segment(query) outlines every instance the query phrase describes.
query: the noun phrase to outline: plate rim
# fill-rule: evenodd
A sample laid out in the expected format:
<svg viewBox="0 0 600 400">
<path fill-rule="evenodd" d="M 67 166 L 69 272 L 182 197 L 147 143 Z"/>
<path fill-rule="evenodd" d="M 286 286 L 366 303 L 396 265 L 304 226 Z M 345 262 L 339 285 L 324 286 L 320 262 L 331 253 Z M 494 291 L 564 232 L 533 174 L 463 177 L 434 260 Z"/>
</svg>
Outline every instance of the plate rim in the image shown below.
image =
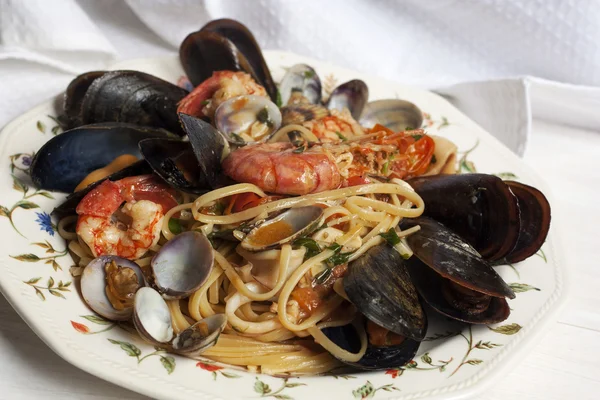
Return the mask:
<svg viewBox="0 0 600 400">
<path fill-rule="evenodd" d="M 18 301 L 18 297 L 28 296 L 13 283 L 20 280 L 8 267 L 5 260 L 0 259 L 0 264 L 10 275 L 10 280 L 0 276 L 0 290 L 12 307 L 41 340 L 59 356 L 74 366 L 106 381 L 148 396 L 161 396 L 158 398 L 172 398 L 173 393 L 170 388 L 195 398 L 224 400 L 228 398 L 216 397 L 207 392 L 200 392 L 155 376 L 151 376 L 137 369 L 125 366 L 109 359 L 100 357 L 64 337 L 65 343 L 60 341 L 61 331 L 51 318 L 45 316 L 46 323 L 42 323 L 33 312 L 31 306 L 41 310 L 41 304 Z M 562 224 L 555 211 L 552 216 L 552 233 L 549 238 L 552 257 L 555 262 L 555 288 L 550 296 L 532 317 L 528 324 L 521 329 L 507 345 L 474 374 L 462 380 L 436 388 L 389 398 L 406 399 L 426 398 L 431 399 L 455 399 L 466 398 L 481 392 L 494 383 L 497 377 L 504 375 L 511 366 L 510 360 L 520 362 L 532 349 L 531 343 L 544 334 L 546 328 L 552 323 L 567 301 L 570 284 L 568 270 L 565 266 L 565 254 L 559 234 Z M 17 127 L 29 122 L 50 105 L 55 106 L 56 94 L 15 118 L 5 125 L 0 132 L 0 149 L 5 149 L 10 139 L 9 133 Z M 318 64 L 330 66 L 338 70 L 372 77 L 412 91 L 418 90 L 435 96 L 447 103 L 468 120 L 483 134 L 505 150 L 513 153 L 496 138 L 478 125 L 440 95 L 417 87 L 412 87 L 372 75 L 356 72 L 327 62 L 317 61 Z M 177 56 L 172 55 L 123 60 L 111 65 L 108 69 L 115 69 L 128 64 L 150 64 L 172 59 Z M 525 162 L 520 160 L 531 176 L 544 187 L 544 191 L 553 205 L 553 196 L 543 178 Z M 143 380 L 151 379 L 161 385 L 147 386 L 141 380 L 137 385 L 133 385 L 120 370 Z M 298 57 L 310 60 L 311 58 L 281 51 L 265 51 L 265 54 Z M 48 322 L 56 335 L 46 335 Z M 90 363 L 88 358 L 76 357 L 83 353 L 96 361 Z M 112 368 L 101 368 L 108 365 Z"/>
</svg>

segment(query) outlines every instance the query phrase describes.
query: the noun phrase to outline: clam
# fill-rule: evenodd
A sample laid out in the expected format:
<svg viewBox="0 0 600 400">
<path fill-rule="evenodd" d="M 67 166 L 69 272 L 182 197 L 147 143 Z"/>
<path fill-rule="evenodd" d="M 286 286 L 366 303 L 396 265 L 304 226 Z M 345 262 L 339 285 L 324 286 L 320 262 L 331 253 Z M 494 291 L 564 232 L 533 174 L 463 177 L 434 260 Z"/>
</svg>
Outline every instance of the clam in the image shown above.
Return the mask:
<svg viewBox="0 0 600 400">
<path fill-rule="evenodd" d="M 113 122 L 83 126 L 70 130 L 52 138 L 39 149 L 32 162 L 31 169 L 31 178 L 36 186 L 48 190 L 66 192 L 72 192 L 79 183 L 92 171 L 104 167 L 123 154 L 130 154 L 141 157 L 138 147 L 138 142 L 143 139 L 157 137 L 170 137 L 169 133 L 163 130 L 130 124 Z"/>
<path fill-rule="evenodd" d="M 180 45 L 179 53 L 181 63 L 190 81 L 194 86 L 198 86 L 212 75 L 214 71 L 243 71 L 249 73 L 257 82 L 259 80 L 245 55 L 228 39 L 217 33 L 206 30 L 203 30 L 189 34 Z"/>
<path fill-rule="evenodd" d="M 321 96 L 322 86 L 319 76 L 313 68 L 305 64 L 296 64 L 288 69 L 281 82 L 279 88 L 281 99 L 281 104 L 286 105 L 302 103 L 319 104 L 321 101 Z"/>
<path fill-rule="evenodd" d="M 249 232 L 241 242 L 241 248 L 251 251 L 260 251 L 278 247 L 284 244 L 289 243 L 298 238 L 309 234 L 322 225 L 323 219 L 323 209 L 317 206 L 294 207 L 272 218 L 267 220 Z"/>
<path fill-rule="evenodd" d="M 435 220 L 425 217 L 405 219 L 400 223 L 403 230 L 419 225 L 421 229 L 407 237 L 407 241 L 414 254 L 406 263 L 411 278 L 420 295 L 435 310 L 449 317 L 469 323 L 496 323 L 507 319 L 510 312 L 505 298 L 514 298 L 515 294 L 490 265 L 481 257 L 479 253 L 459 236 Z"/>
<path fill-rule="evenodd" d="M 115 256 L 100 256 L 89 263 L 85 268 L 81 276 L 81 293 L 84 300 L 93 311 L 109 320 L 122 321 L 130 319 L 133 311 L 133 298 L 137 290 L 145 284 L 143 273 L 137 264 L 129 260 Z"/>
<path fill-rule="evenodd" d="M 364 81 L 356 79 L 340 85 L 333 90 L 326 104 L 328 109 L 335 109 L 342 110 L 345 108 L 349 110 L 353 118 L 357 120 L 359 119 L 368 100 L 369 92 L 368 87 Z"/>
<path fill-rule="evenodd" d="M 229 142 L 237 144 L 243 144 L 247 142 L 263 142 L 269 139 L 279 128 L 282 122 L 282 116 L 278 107 L 266 97 L 253 95 L 244 95 L 229 99 L 220 105 L 215 112 L 214 121 L 218 131 L 222 133 Z"/>
<path fill-rule="evenodd" d="M 419 341 L 423 339 L 426 332 L 427 320 L 418 298 L 417 291 L 413 285 L 405 265 L 405 261 L 395 249 L 387 245 L 380 245 L 370 249 L 363 255 L 349 264 L 348 271 L 343 280 L 343 287 L 349 299 L 362 314 L 376 324 L 399 335 Z"/>
<path fill-rule="evenodd" d="M 200 194 L 204 193 L 211 188 L 204 175 L 200 173 L 199 163 L 189 142 L 170 139 L 152 138 L 150 139 L 145 139 L 139 142 L 139 148 L 144 158 L 150 165 L 153 171 L 172 187 L 189 193 Z"/>
<path fill-rule="evenodd" d="M 359 120 L 360 124 L 366 128 L 370 128 L 379 123 L 395 132 L 413 129 L 421 128 L 423 121 L 422 111 L 417 106 L 410 102 L 398 99 L 387 99 L 374 101 L 367 103 L 363 110 Z"/>
<path fill-rule="evenodd" d="M 277 95 L 277 88 L 274 82 L 259 45 L 250 30 L 244 25 L 237 21 L 230 19 L 217 19 L 206 24 L 200 31 L 205 31 L 214 32 L 230 40 L 239 50 L 245 56 L 255 73 L 259 83 L 265 88 L 272 101 L 276 101 Z"/>
<path fill-rule="evenodd" d="M 163 246 L 151 260 L 152 276 L 151 282 L 165 299 L 178 299 L 187 297 L 199 289 L 209 276 L 214 264 L 213 248 L 205 235 L 196 231 L 189 231 L 177 235 Z"/>
<path fill-rule="evenodd" d="M 141 289 L 136 293 L 133 320 L 134 325 L 140 336 L 151 344 L 165 348 L 170 351 L 188 356 L 196 356 L 214 345 L 227 322 L 225 314 L 216 314 L 199 321 L 175 335 L 173 331 L 170 312 L 167 304 L 161 295 L 152 288 L 147 287 Z"/>
<path fill-rule="evenodd" d="M 75 120 L 82 125 L 104 122 L 117 122 L 130 123 L 158 128 L 163 128 L 175 133 L 182 134 L 177 115 L 177 103 L 187 95 L 187 91 L 173 84 L 148 74 L 137 71 L 123 71 L 108 71 L 97 77 L 95 72 L 88 76 L 79 76 L 68 86 L 65 102 L 65 107 L 71 120 Z M 78 116 L 72 115 L 78 110 Z"/>
</svg>

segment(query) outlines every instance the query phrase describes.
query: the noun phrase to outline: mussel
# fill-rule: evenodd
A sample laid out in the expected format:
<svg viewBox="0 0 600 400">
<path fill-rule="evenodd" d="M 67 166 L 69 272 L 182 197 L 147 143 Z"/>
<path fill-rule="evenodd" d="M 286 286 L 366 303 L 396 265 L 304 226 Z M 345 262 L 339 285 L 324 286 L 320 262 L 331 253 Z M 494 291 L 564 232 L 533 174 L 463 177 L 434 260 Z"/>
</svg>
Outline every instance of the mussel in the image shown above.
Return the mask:
<svg viewBox="0 0 600 400">
<path fill-rule="evenodd" d="M 359 119 L 368 100 L 369 94 L 368 87 L 364 81 L 356 79 L 344 83 L 335 88 L 332 92 L 326 104 L 327 108 L 341 110 L 345 108 L 349 110 L 353 118 L 357 120 Z"/>
<path fill-rule="evenodd" d="M 200 31 L 189 34 L 184 40 L 180 46 L 179 53 L 181 63 L 188 78 L 194 86 L 198 86 L 212 75 L 214 71 L 242 71 L 251 75 L 256 81 L 261 83 L 245 55 L 238 49 L 232 41 L 215 32 L 200 30 Z"/>
<path fill-rule="evenodd" d="M 103 123 L 84 126 L 70 130 L 52 138 L 39 149 L 32 161 L 31 170 L 31 178 L 36 186 L 48 190 L 66 192 L 72 192 L 75 188 L 89 173 L 110 163 L 117 157 L 124 154 L 130 154 L 141 157 L 138 147 L 138 142 L 143 139 L 157 137 L 165 138 L 171 136 L 167 131 L 130 124 L 120 123 Z"/>
<path fill-rule="evenodd" d="M 135 302 L 133 316 L 133 322 L 136 329 L 142 338 L 153 345 L 164 348 L 173 352 L 193 357 L 198 355 L 216 343 L 220 334 L 227 324 L 227 317 L 223 314 L 216 314 L 199 321 L 175 335 L 172 327 L 171 318 L 168 305 L 158 292 L 151 288 L 146 287 L 138 290 L 135 296 Z"/>
<path fill-rule="evenodd" d="M 214 20 L 206 24 L 200 31 L 214 32 L 230 40 L 246 58 L 251 66 L 259 82 L 266 90 L 272 101 L 276 101 L 277 95 L 277 88 L 274 82 L 259 45 L 250 30 L 244 25 L 237 21 L 227 18 Z"/>
<path fill-rule="evenodd" d="M 401 221 L 401 230 L 409 229 L 417 225 L 421 228 L 407 237 L 407 241 L 414 254 L 406 263 L 412 281 L 423 299 L 438 312 L 455 319 L 471 323 L 498 323 L 508 318 L 510 311 L 505 298 L 514 298 L 515 294 L 511 289 L 477 251 L 456 234 L 439 222 L 427 217 L 412 218 Z"/>
<path fill-rule="evenodd" d="M 322 87 L 319 76 L 313 68 L 305 64 L 296 64 L 288 69 L 281 82 L 279 88 L 281 99 L 281 104 L 284 105 L 300 104 L 304 103 L 313 104 L 320 104 Z"/>
<path fill-rule="evenodd" d="M 292 208 L 272 218 L 267 220 L 249 232 L 241 242 L 241 247 L 250 251 L 257 251 L 266 250 L 277 247 L 290 242 L 301 236 L 308 235 L 322 224 L 323 220 L 323 208 L 316 206 L 305 206 Z"/>
<path fill-rule="evenodd" d="M 162 296 L 167 299 L 178 299 L 190 296 L 204 283 L 212 271 L 214 260 L 214 255 L 212 246 L 205 235 L 196 231 L 189 231 L 180 234 L 168 241 L 157 253 L 152 259 L 151 264 L 152 275 L 149 280 Z"/>
<path fill-rule="evenodd" d="M 278 107 L 266 97 L 253 95 L 244 95 L 229 99 L 220 105 L 215 112 L 214 122 L 219 132 L 221 132 L 229 142 L 237 144 L 244 144 L 247 142 L 263 142 L 269 139 L 279 128 L 282 122 L 282 116 Z"/>
<path fill-rule="evenodd" d="M 143 273 L 139 266 L 132 261 L 116 256 L 101 256 L 90 262 L 85 268 L 81 276 L 81 293 L 84 300 L 94 312 L 108 319 L 116 321 L 122 321 L 130 319 L 133 311 L 133 304 L 134 296 L 138 289 L 146 284 Z"/>
<path fill-rule="evenodd" d="M 398 99 L 387 99 L 374 101 L 367 103 L 363 110 L 359 120 L 360 124 L 365 127 L 370 128 L 377 124 L 380 124 L 396 132 L 411 129 L 417 129 L 421 127 L 423 123 L 423 117 L 422 112 L 417 106 L 410 102 Z"/>
<path fill-rule="evenodd" d="M 177 103 L 187 95 L 187 91 L 177 86 L 151 75 L 137 71 L 124 71 L 95 72 L 84 74 L 77 77 L 72 81 L 67 90 L 65 100 L 65 111 L 73 127 L 81 125 L 104 122 L 117 122 L 130 123 L 158 128 L 164 128 L 174 133 L 183 134 L 177 116 Z"/>
<path fill-rule="evenodd" d="M 537 252 L 543 243 L 549 230 L 550 218 L 550 205 L 541 192 L 529 186 L 513 182 L 505 182 L 493 175 L 479 174 L 462 174 L 460 175 L 443 175 L 413 178 L 408 182 L 422 198 L 427 206 L 424 214 L 442 223 L 455 232 L 471 245 L 487 260 L 495 263 L 520 261 Z M 511 256 L 514 250 L 517 256 Z"/>
</svg>

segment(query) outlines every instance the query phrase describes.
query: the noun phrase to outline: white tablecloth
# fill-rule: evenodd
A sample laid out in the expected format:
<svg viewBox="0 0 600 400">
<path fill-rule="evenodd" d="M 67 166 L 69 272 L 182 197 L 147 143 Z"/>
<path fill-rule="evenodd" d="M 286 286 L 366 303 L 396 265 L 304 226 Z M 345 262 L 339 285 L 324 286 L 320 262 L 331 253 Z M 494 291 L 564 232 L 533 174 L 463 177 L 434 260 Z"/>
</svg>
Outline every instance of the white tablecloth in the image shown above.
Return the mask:
<svg viewBox="0 0 600 400">
<path fill-rule="evenodd" d="M 564 245 L 567 261 L 572 272 L 571 280 L 573 289 L 571 299 L 560 316 L 558 323 L 550 327 L 548 333 L 523 361 L 479 398 L 484 400 L 533 399 L 555 400 L 569 398 L 583 400 L 599 398 L 600 388 L 600 269 L 598 263 L 600 252 L 598 229 L 600 218 L 597 205 L 600 197 L 600 135 L 596 132 L 573 128 L 534 118 L 531 137 L 524 158 L 553 188 L 555 199 L 552 213 L 562 216 Z M 33 333 L 4 299 L 0 295 L 0 399 L 22 399 L 43 398 L 47 400 L 84 399 L 138 399 L 143 397 L 99 379 L 79 370 L 57 356 Z M 98 27 L 110 37 L 120 59 L 153 56 L 174 50 L 165 41 L 147 30 L 128 8 L 112 1 L 92 2 L 82 2 L 86 11 L 94 13 L 101 22 Z M 3 103 L 0 113 L 0 127 L 27 109 L 64 89 L 72 76 L 51 74 L 45 69 L 35 64 L 24 65 L 3 60 L 3 71 L 11 70 L 14 83 L 10 90 L 29 88 L 27 94 L 8 104 Z M 584 122 L 589 126 L 600 125 L 595 113 L 581 114 L 580 102 L 595 101 L 582 92 L 562 105 L 557 101 L 556 92 L 539 90 L 532 94 L 540 104 L 555 106 L 533 114 L 541 117 L 552 118 L 559 109 L 572 116 L 573 121 Z"/>
</svg>

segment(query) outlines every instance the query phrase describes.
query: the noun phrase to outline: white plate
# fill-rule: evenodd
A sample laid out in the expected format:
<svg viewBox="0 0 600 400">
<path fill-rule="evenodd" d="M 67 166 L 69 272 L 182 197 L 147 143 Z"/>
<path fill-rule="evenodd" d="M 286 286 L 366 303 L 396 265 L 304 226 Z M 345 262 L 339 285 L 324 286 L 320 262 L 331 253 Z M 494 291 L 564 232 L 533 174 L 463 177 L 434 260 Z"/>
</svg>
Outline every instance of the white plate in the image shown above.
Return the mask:
<svg viewBox="0 0 600 400">
<path fill-rule="evenodd" d="M 153 397 L 187 399 L 228 399 L 266 397 L 285 399 L 345 398 L 366 397 L 406 399 L 425 398 L 456 398 L 474 394 L 514 365 L 534 343 L 534 338 L 545 331 L 565 297 L 565 265 L 558 247 L 557 229 L 553 226 L 540 254 L 514 266 L 502 266 L 497 269 L 507 282 L 522 289 L 510 303 L 512 310 L 509 320 L 497 326 L 481 326 L 468 328 L 456 335 L 424 342 L 413 362 L 401 369 L 339 376 L 291 378 L 287 380 L 197 362 L 193 360 L 160 353 L 119 328 L 93 316 L 81 299 L 69 271 L 72 261 L 66 252 L 64 243 L 48 224 L 45 231 L 39 213 L 48 213 L 63 200 L 64 195 L 38 191 L 32 186 L 25 171 L 29 156 L 56 133 L 55 123 L 48 115 L 56 115 L 52 102 L 48 101 L 16 119 L 4 128 L 0 137 L 0 206 L 0 235 L 2 242 L 0 253 L 0 288 L 11 304 L 42 340 L 64 359 L 84 370 L 111 382 Z M 519 181 L 535 186 L 548 193 L 542 181 L 515 155 L 441 97 L 429 92 L 400 85 L 287 53 L 266 52 L 266 57 L 277 81 L 281 78 L 285 68 L 299 62 L 307 63 L 316 68 L 326 88 L 353 78 L 360 78 L 367 82 L 372 99 L 396 97 L 412 101 L 427 113 L 425 124 L 429 132 L 448 137 L 456 143 L 461 151 L 472 149 L 462 160 L 462 167 L 495 174 L 512 173 Z M 145 71 L 175 83 L 183 73 L 175 56 L 123 62 L 113 68 Z M 453 326 L 444 326 L 442 319 L 431 322 L 428 337 L 452 332 Z"/>
</svg>

